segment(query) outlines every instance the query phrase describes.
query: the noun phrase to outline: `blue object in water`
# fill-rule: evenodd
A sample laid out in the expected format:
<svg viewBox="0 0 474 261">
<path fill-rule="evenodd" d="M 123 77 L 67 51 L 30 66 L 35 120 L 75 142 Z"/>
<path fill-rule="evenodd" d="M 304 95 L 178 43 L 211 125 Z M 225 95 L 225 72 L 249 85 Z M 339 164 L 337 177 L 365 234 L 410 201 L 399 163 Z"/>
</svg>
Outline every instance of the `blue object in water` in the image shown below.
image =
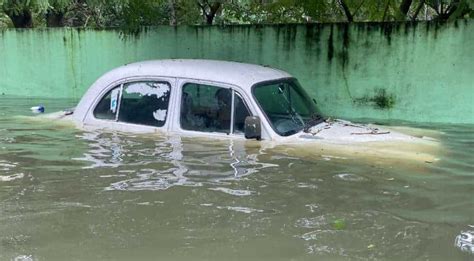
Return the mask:
<svg viewBox="0 0 474 261">
<path fill-rule="evenodd" d="M 31 107 L 32 112 L 35 113 L 44 113 L 45 111 L 45 107 L 42 105 L 37 106 Z"/>
</svg>

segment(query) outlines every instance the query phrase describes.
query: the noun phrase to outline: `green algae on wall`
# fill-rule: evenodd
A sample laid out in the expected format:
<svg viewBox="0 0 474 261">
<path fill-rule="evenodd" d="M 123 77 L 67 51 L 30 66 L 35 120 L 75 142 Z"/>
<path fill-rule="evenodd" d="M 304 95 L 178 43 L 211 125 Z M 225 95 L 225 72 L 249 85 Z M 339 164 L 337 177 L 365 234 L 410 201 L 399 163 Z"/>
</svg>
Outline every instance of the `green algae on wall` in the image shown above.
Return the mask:
<svg viewBox="0 0 474 261">
<path fill-rule="evenodd" d="M 219 27 L 195 26 L 147 28 L 136 35 L 125 35 L 115 30 L 54 29 L 32 30 L 0 30 L 0 94 L 34 97 L 80 98 L 87 88 L 101 75 L 112 68 L 135 61 L 170 58 L 199 58 L 237 61 L 267 65 L 285 70 L 297 77 L 316 102 L 325 115 L 346 118 L 368 118 L 384 120 L 394 119 L 421 122 L 458 123 L 474 123 L 474 63 L 474 26 L 471 20 L 462 20 L 449 23 L 379 23 L 280 25 L 243 25 Z"/>
</svg>

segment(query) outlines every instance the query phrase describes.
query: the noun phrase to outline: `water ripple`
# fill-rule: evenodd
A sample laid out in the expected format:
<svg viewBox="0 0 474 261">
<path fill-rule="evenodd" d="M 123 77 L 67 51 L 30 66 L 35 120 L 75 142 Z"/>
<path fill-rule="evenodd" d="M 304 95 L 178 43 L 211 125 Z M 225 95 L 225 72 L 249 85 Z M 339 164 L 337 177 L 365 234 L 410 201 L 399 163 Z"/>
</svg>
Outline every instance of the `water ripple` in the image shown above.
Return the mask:
<svg viewBox="0 0 474 261">
<path fill-rule="evenodd" d="M 278 164 L 264 162 L 258 158 L 262 153 L 258 150 L 251 154 L 242 142 L 229 141 L 197 142 L 188 143 L 178 136 L 174 136 L 154 138 L 151 142 L 144 137 L 141 143 L 137 137 L 130 137 L 113 133 L 88 132 L 78 136 L 88 142 L 89 149 L 83 153 L 83 157 L 74 159 L 90 163 L 83 169 L 120 168 L 122 172 L 130 169 L 129 173 L 136 176 L 112 183 L 106 190 L 165 190 L 175 186 L 201 186 L 205 184 L 224 184 L 230 180 L 240 179 L 256 173 L 267 168 L 278 167 Z M 253 192 L 228 190 L 221 188 L 217 188 L 222 192 L 238 196 L 248 195 Z M 101 177 L 118 178 L 122 175 L 112 174 L 114 175 L 101 175 Z M 141 169 L 137 170 L 138 165 Z"/>
<path fill-rule="evenodd" d="M 214 188 L 209 188 L 209 190 L 215 191 L 219 191 L 230 195 L 237 196 L 249 196 L 256 193 L 254 192 L 256 191 L 242 190 L 237 190 L 221 187 L 218 187 Z"/>
<path fill-rule="evenodd" d="M 16 174 L 5 176 L 0 176 L 0 182 L 6 182 L 13 181 L 15 180 L 24 178 L 24 174 L 22 173 L 18 173 Z"/>
<path fill-rule="evenodd" d="M 368 179 L 362 176 L 356 175 L 357 174 L 345 173 L 340 173 L 342 174 L 338 174 L 334 175 L 334 178 L 339 179 L 344 181 L 355 182 L 361 182 L 368 181 Z"/>
<path fill-rule="evenodd" d="M 260 213 L 264 212 L 264 211 L 260 209 L 256 209 L 247 207 L 233 206 L 218 206 L 215 208 L 220 209 L 225 209 L 233 211 L 242 213 L 249 214 L 256 213 L 254 212 Z"/>
<path fill-rule="evenodd" d="M 404 254 L 409 256 L 415 253 L 417 247 L 423 242 L 422 237 L 423 231 L 429 227 L 419 223 L 404 220 L 390 214 L 376 211 L 355 211 L 353 212 L 327 213 L 323 215 L 312 217 L 306 217 L 298 219 L 295 223 L 295 227 L 303 229 L 301 233 L 294 236 L 305 241 L 310 254 L 317 255 L 335 254 L 340 256 L 342 252 L 350 256 L 360 256 L 361 250 L 371 251 L 375 251 L 374 256 L 384 255 L 388 251 L 405 251 Z M 340 225 L 336 227 L 335 222 L 344 223 L 344 226 Z M 316 249 L 325 249 L 325 252 L 313 251 Z"/>
</svg>

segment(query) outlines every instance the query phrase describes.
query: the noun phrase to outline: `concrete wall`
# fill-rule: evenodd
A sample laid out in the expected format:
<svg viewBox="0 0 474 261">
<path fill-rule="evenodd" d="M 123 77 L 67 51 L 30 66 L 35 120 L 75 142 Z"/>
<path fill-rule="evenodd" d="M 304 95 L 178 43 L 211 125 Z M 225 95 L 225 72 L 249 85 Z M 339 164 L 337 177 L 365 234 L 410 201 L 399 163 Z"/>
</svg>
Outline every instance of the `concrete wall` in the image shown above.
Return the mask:
<svg viewBox="0 0 474 261">
<path fill-rule="evenodd" d="M 268 65 L 285 70 L 296 76 L 308 91 L 317 101 L 322 112 L 326 115 L 348 118 L 397 119 L 417 122 L 474 123 L 474 24 L 471 19 L 449 23 L 410 23 L 404 24 L 378 23 L 252 26 L 206 27 L 157 27 L 142 31 L 138 36 L 124 35 L 114 30 L 53 29 L 47 30 L 0 30 L 0 94 L 33 97 L 62 97 L 79 99 L 91 83 L 106 71 L 123 64 L 143 60 L 166 58 L 202 58 L 230 60 Z"/>
</svg>

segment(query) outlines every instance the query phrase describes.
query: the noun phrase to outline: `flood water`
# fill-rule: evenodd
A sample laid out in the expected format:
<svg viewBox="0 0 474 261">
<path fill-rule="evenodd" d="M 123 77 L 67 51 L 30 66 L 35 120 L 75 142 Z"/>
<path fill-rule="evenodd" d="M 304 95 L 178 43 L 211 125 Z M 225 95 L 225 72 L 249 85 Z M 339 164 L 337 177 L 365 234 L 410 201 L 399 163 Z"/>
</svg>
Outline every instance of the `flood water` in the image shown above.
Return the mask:
<svg viewBox="0 0 474 261">
<path fill-rule="evenodd" d="M 474 230 L 474 198 L 474 126 L 423 125 L 419 127 L 440 131 L 439 138 L 443 145 L 441 161 L 414 168 L 401 164 L 383 164 L 333 156 L 299 156 L 282 149 L 263 148 L 258 142 L 201 140 L 172 136 L 144 136 L 105 132 L 85 132 L 73 128 L 23 120 L 11 115 L 31 115 L 29 108 L 42 102 L 50 113 L 75 105 L 71 100 L 38 100 L 0 97 L 0 260 L 368 260 L 474 260 L 474 254 L 464 252 L 455 246 L 455 238 L 463 231 Z"/>
</svg>

